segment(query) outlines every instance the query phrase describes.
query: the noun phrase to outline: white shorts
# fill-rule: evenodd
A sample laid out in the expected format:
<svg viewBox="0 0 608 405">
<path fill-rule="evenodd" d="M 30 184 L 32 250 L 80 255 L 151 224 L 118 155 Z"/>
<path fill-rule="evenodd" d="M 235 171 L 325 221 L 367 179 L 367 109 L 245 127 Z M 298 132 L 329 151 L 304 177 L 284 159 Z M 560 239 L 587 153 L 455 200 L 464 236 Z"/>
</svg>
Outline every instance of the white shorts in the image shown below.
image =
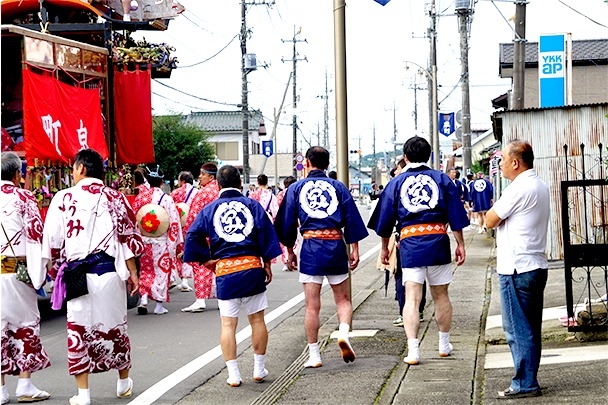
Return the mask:
<svg viewBox="0 0 608 405">
<path fill-rule="evenodd" d="M 324 278 L 327 278 L 329 285 L 336 285 L 341 283 L 349 277 L 348 273 L 340 275 L 315 276 L 314 276 L 301 273 L 299 275 L 299 283 L 310 283 L 323 284 Z"/>
<path fill-rule="evenodd" d="M 265 292 L 249 297 L 238 298 L 227 300 L 218 300 L 218 304 L 220 316 L 225 317 L 238 317 L 241 304 L 244 305 L 248 315 L 250 315 L 266 309 L 268 306 L 267 297 Z"/>
<path fill-rule="evenodd" d="M 424 284 L 425 278 L 430 286 L 445 285 L 451 283 L 453 279 L 452 266 L 451 264 L 443 264 L 445 265 L 429 266 L 410 268 L 402 268 L 403 274 L 402 278 L 404 286 L 406 281 L 411 281 L 420 284 Z"/>
</svg>

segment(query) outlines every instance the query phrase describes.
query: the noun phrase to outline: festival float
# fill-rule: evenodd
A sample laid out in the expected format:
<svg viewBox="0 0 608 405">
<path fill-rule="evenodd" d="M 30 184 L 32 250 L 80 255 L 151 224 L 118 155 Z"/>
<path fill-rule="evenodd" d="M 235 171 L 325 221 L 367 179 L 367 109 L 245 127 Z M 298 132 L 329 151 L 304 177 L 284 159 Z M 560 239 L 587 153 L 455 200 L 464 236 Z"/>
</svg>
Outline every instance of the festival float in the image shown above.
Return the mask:
<svg viewBox="0 0 608 405">
<path fill-rule="evenodd" d="M 24 163 L 25 187 L 33 191 L 44 216 L 54 192 L 72 185 L 71 166 L 75 153 L 84 148 L 96 149 L 107 162 L 106 184 L 122 191 L 129 197 L 133 189 L 131 173 L 135 165 L 155 162 L 152 134 L 151 78 L 168 78 L 178 62 L 171 54 L 175 49 L 168 44 L 153 44 L 132 39 L 129 33 L 140 30 L 167 30 L 170 21 L 185 10 L 176 0 L 131 0 L 126 8 L 122 0 L 0 0 L 1 25 L 2 138 L 1 145 L 2 151 L 12 150 L 21 156 Z"/>
</svg>

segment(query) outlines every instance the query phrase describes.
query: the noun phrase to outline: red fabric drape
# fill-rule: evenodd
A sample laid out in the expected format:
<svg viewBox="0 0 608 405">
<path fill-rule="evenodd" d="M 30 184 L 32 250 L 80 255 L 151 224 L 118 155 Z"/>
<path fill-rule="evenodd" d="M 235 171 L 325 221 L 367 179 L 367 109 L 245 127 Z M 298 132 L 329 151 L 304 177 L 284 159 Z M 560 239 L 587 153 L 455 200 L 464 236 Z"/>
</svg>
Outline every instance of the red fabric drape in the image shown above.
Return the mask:
<svg viewBox="0 0 608 405">
<path fill-rule="evenodd" d="M 121 72 L 114 68 L 114 114 L 116 141 L 117 164 L 128 164 L 151 163 L 155 162 L 152 132 L 151 81 L 151 75 L 150 68 L 141 71 L 138 66 L 135 71 L 124 70 Z"/>
<path fill-rule="evenodd" d="M 79 150 L 89 148 L 96 150 L 106 160 L 108 156 L 108 152 L 103 128 L 99 89 L 87 89 L 71 86 L 61 82 L 54 77 L 39 75 L 23 68 L 23 94 L 24 138 L 26 157 L 28 164 L 33 165 L 36 158 L 43 161 L 50 160 L 54 162 L 67 162 L 72 159 Z"/>
</svg>

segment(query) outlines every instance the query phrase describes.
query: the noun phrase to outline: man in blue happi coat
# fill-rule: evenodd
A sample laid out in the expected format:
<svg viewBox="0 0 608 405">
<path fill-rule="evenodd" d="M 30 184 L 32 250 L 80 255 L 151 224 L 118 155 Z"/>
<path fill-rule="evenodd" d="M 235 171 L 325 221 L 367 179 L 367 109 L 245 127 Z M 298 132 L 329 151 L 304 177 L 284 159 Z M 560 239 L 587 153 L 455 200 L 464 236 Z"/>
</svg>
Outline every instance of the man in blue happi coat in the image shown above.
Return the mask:
<svg viewBox="0 0 608 405">
<path fill-rule="evenodd" d="M 252 344 L 254 352 L 254 381 L 261 382 L 268 374 L 265 365 L 265 356 L 268 338 L 268 334 L 264 319 L 264 311 L 267 307 L 266 286 L 272 281 L 271 260 L 281 255 L 281 249 L 275 232 L 268 216 L 259 202 L 243 196 L 240 189 L 241 185 L 240 173 L 235 167 L 226 165 L 217 172 L 217 179 L 220 190 L 218 199 L 203 208 L 187 232 L 184 251 L 184 262 L 197 262 L 215 271 L 217 288 L 218 303 L 221 319 L 221 332 L 220 341 L 229 376 L 226 383 L 236 388 L 242 382 L 236 358 L 236 331 L 240 306 L 245 305 L 252 330 Z"/>
<path fill-rule="evenodd" d="M 400 233 L 400 254 L 404 285 L 406 290 L 406 301 L 403 314 L 405 331 L 408 341 L 408 355 L 403 361 L 412 365 L 418 364 L 420 359 L 418 334 L 420 323 L 418 311 L 425 279 L 430 287 L 435 307 L 435 317 L 439 331 L 439 356 L 444 357 L 451 355 L 453 347 L 449 340 L 452 316 L 452 308 L 448 293 L 448 287 L 452 280 L 450 238 L 447 232 L 448 223 L 457 242 L 455 253 L 457 266 L 465 262 L 465 251 L 462 231 L 469 223 L 456 186 L 446 174 L 433 170 L 425 163 L 429 160 L 431 152 L 430 144 L 422 137 L 412 137 L 404 144 L 404 157 L 407 165 L 400 174 L 388 183 L 368 224 L 382 239 L 382 261 L 388 263 L 388 242 L 396 223 Z"/>
<path fill-rule="evenodd" d="M 473 203 L 473 213 L 475 213 L 477 217 L 478 227 L 478 233 L 480 234 L 487 231 L 485 223 L 486 212 L 492 207 L 494 190 L 491 182 L 485 178 L 483 172 L 477 172 L 477 179 L 470 183 L 470 196 Z"/>
<path fill-rule="evenodd" d="M 318 343 L 320 296 L 323 279 L 326 278 L 331 286 L 336 304 L 339 323 L 338 343 L 343 360 L 348 363 L 355 360 L 355 354 L 350 344 L 348 334 L 352 317 L 352 304 L 350 300 L 349 269 L 354 270 L 359 263 L 359 251 L 358 242 L 368 235 L 365 225 L 349 191 L 344 184 L 326 176 L 325 171 L 329 165 L 329 152 L 321 146 L 310 147 L 306 153 L 306 164 L 308 176 L 290 186 L 275 219 L 275 227 L 280 241 L 288 250 L 288 266 L 293 270 L 297 269 L 298 261 L 293 249 L 297 237 L 298 227 L 303 239 L 300 255 L 299 281 L 303 284 L 306 304 L 305 325 L 309 350 L 309 358 L 304 367 L 313 368 L 322 366 Z M 350 244 L 350 255 L 346 248 Z"/>
</svg>

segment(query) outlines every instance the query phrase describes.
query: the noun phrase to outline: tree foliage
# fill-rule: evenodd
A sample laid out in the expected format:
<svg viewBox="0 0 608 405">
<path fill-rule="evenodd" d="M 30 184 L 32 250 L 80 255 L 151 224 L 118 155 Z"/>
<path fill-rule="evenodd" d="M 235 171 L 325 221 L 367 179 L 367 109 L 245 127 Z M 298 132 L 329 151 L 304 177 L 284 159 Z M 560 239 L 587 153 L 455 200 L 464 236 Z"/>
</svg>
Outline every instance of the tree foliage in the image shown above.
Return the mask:
<svg viewBox="0 0 608 405">
<path fill-rule="evenodd" d="M 156 162 L 161 168 L 165 175 L 165 180 L 176 180 L 180 172 L 185 170 L 192 172 L 195 178 L 197 178 L 201 164 L 215 160 L 215 151 L 213 145 L 207 142 L 209 135 L 194 124 L 184 122 L 181 115 L 153 116 L 153 126 L 154 148 Z"/>
</svg>

